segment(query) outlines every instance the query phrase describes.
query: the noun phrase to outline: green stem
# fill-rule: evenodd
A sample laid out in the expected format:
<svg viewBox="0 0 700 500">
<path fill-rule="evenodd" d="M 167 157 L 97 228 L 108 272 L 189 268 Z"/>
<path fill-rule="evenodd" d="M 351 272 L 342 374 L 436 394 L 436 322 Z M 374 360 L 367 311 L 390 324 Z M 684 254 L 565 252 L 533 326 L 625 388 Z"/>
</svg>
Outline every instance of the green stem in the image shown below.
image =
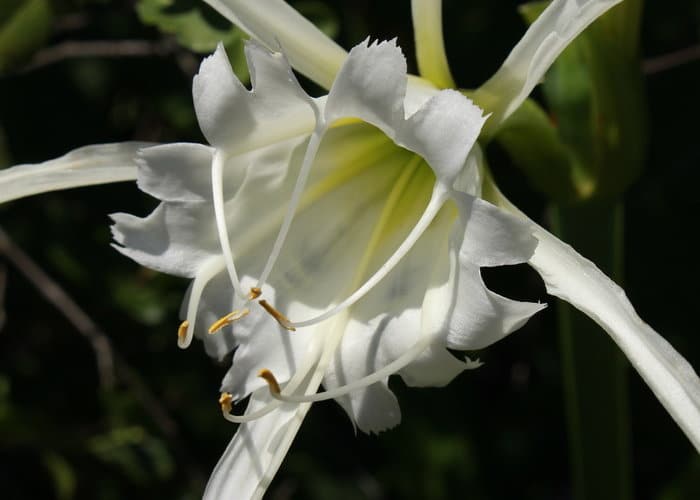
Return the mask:
<svg viewBox="0 0 700 500">
<path fill-rule="evenodd" d="M 567 304 L 559 302 L 558 309 L 566 408 L 574 495 L 574 500 L 628 500 L 632 498 L 627 373 L 627 363 L 623 355 L 598 326 L 584 315 Z M 600 203 L 572 206 L 552 205 L 552 224 L 555 233 L 593 261 L 607 274 L 620 284 L 623 264 L 623 233 L 624 219 L 622 203 Z"/>
</svg>

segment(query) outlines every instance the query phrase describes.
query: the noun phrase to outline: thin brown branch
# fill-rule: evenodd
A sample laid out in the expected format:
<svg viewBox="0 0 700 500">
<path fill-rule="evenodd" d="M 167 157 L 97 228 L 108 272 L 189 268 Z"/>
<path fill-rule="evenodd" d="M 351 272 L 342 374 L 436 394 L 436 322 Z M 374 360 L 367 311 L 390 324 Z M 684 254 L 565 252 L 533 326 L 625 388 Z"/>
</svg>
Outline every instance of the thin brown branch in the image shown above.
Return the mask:
<svg viewBox="0 0 700 500">
<path fill-rule="evenodd" d="M 26 73 L 61 61 L 79 58 L 110 58 L 164 56 L 176 53 L 180 49 L 174 40 L 167 39 L 157 41 L 143 40 L 100 40 L 78 41 L 66 41 L 42 49 L 37 52 L 28 64 L 19 69 L 19 73 Z"/>
<path fill-rule="evenodd" d="M 696 44 L 679 50 L 656 57 L 645 59 L 642 64 L 642 70 L 644 74 L 650 75 L 666 71 L 685 64 L 695 61 L 700 60 L 700 44 Z"/>
<path fill-rule="evenodd" d="M 97 326 L 54 280 L 45 273 L 33 260 L 12 241 L 2 228 L 0 228 L 0 250 L 7 258 L 35 287 L 52 305 L 62 313 L 81 335 L 87 339 L 94 351 L 100 383 L 103 388 L 112 388 L 115 382 L 114 367 L 114 356 L 109 339 Z"/>
<path fill-rule="evenodd" d="M 107 335 L 97 325 L 57 283 L 45 272 L 20 248 L 16 245 L 5 231 L 0 226 L 0 254 L 4 254 L 7 258 L 28 280 L 90 343 L 95 353 L 102 388 L 111 388 L 117 379 L 123 382 L 133 394 L 136 400 L 169 440 L 174 450 L 187 465 L 193 481 L 201 482 L 203 476 L 197 465 L 192 463 L 191 456 L 185 448 L 180 437 L 179 427 L 168 411 L 138 374 L 121 356 L 115 349 Z M 2 298 L 2 276 L 0 276 L 0 301 Z"/>
</svg>

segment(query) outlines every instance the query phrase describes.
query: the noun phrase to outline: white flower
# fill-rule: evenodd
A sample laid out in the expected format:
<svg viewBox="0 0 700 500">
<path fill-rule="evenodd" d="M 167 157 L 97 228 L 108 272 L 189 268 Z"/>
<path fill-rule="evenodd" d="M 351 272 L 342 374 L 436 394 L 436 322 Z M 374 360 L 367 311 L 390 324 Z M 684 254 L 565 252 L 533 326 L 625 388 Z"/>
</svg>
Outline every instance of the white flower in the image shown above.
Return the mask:
<svg viewBox="0 0 700 500">
<path fill-rule="evenodd" d="M 226 418 L 244 422 L 222 464 L 234 463 L 233 472 L 215 476 L 208 493 L 261 494 L 282 459 L 311 401 L 335 398 L 363 432 L 378 432 L 399 423 L 399 405 L 387 385 L 388 376 L 398 372 L 409 386 L 443 386 L 469 365 L 446 351 L 484 348 L 516 329 L 544 305 L 512 301 L 487 290 L 480 277 L 479 267 L 527 262 L 537 245 L 530 224 L 479 199 L 480 183 L 475 154 L 467 160 L 484 121 L 481 111 L 460 93 L 450 90 L 406 94 L 405 58 L 393 42 L 363 43 L 351 50 L 326 97 L 312 100 L 298 85 L 285 58 L 251 42 L 245 48 L 254 88 L 247 91 L 234 76 L 222 47 L 204 62 L 194 82 L 195 105 L 202 129 L 212 147 L 190 144 L 171 144 L 141 150 L 138 186 L 164 202 L 146 219 L 117 213 L 113 230 L 119 250 L 144 265 L 172 274 L 194 278 L 186 304 L 180 345 L 187 346 L 193 333 L 202 336 L 210 353 L 220 358 L 235 348 L 232 367 L 222 385 Z M 229 415 L 230 404 L 252 395 L 245 417 Z M 315 394 L 321 383 L 327 392 Z M 271 395 L 261 369 L 273 389 Z"/>
<path fill-rule="evenodd" d="M 618 0 L 554 0 L 517 45 L 498 72 L 476 92 L 492 113 L 485 123 L 480 110 L 456 91 L 435 88 L 452 86 L 439 31 L 439 1 L 413 0 L 419 65 L 426 80 L 406 76 L 404 59 L 393 42 L 359 44 L 348 55 L 281 0 L 206 0 L 257 40 L 246 48 L 254 88 L 248 92 L 233 75 L 222 48 L 204 62 L 194 84 L 195 107 L 209 145 L 175 144 L 144 148 L 139 155 L 138 181 L 140 188 L 163 201 L 148 218 L 115 214 L 114 235 L 122 252 L 148 267 L 194 279 L 184 305 L 179 340 L 183 347 L 199 334 L 209 353 L 219 358 L 235 348 L 233 364 L 223 383 L 222 408 L 227 419 L 242 423 L 211 477 L 205 497 L 259 498 L 271 481 L 313 400 L 335 398 L 362 430 L 376 432 L 396 424 L 400 416 L 397 401 L 387 386 L 387 376 L 397 373 L 410 385 L 444 385 L 472 363 L 454 358 L 446 349 L 471 350 L 491 344 L 520 326 L 543 305 L 512 301 L 487 290 L 480 278 L 479 267 L 528 262 L 541 273 L 549 292 L 571 302 L 602 326 L 618 344 L 695 446 L 700 450 L 700 381 L 690 365 L 637 315 L 622 291 L 591 263 L 517 211 L 482 174 L 477 136 L 492 133 L 523 101 L 567 43 Z M 298 85 L 280 48 L 295 68 L 330 90 L 327 97 L 312 99 Z M 231 404 L 251 394 L 245 416 L 231 415 Z M 21 180 L 22 187 L 10 187 L 6 199 L 31 193 L 33 188 Z M 83 175 L 70 170 L 69 183 L 89 178 L 90 168 Z M 12 171 L 0 174 L 0 184 L 11 185 Z M 482 185 L 499 208 L 482 201 Z M 51 183 L 39 183 L 33 192 L 51 188 Z M 114 161 L 123 164 L 123 147 Z"/>
</svg>

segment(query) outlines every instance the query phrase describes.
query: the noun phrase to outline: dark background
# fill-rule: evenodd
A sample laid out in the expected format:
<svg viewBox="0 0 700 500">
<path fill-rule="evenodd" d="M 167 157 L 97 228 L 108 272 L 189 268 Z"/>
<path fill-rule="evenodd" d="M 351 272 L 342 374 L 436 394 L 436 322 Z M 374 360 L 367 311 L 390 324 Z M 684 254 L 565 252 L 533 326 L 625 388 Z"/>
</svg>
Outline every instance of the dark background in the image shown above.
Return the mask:
<svg viewBox="0 0 700 500">
<path fill-rule="evenodd" d="M 0 304 L 7 318 L 0 332 L 0 494 L 4 499 L 35 498 L 57 499 L 196 498 L 235 429 L 221 418 L 216 401 L 220 379 L 227 368 L 207 358 L 197 341 L 185 352 L 176 347 L 179 302 L 188 283 L 141 268 L 109 247 L 109 212 L 147 213 L 156 203 L 129 183 L 44 194 L 0 206 L 0 224 L 16 244 L 61 285 L 108 337 L 121 361 L 113 388 L 101 385 L 91 344 L 34 288 L 12 263 L 0 256 Z M 406 389 L 399 380 L 391 381 L 402 405 L 402 425 L 379 436 L 356 435 L 344 412 L 333 402 L 314 405 L 269 492 L 270 499 L 448 499 L 565 499 L 571 496 L 554 300 L 546 297 L 540 278 L 527 267 L 492 271 L 485 276 L 491 287 L 514 298 L 549 301 L 552 306 L 519 331 L 480 354 L 484 367 L 464 374 L 444 389 Z M 0 75 L 0 166 L 43 161 L 85 144 L 135 139 L 165 142 L 180 140 L 203 141 L 191 104 L 190 81 L 201 56 L 181 47 L 156 28 L 142 24 L 129 1 L 66 0 L 54 3 L 54 23 L 41 51 L 65 41 L 126 40 L 165 41 L 159 53 L 137 57 L 76 57 L 34 67 L 28 57 Z M 626 291 L 642 317 L 669 340 L 695 366 L 700 366 L 700 340 L 697 323 L 700 271 L 695 243 L 700 211 L 700 150 L 697 142 L 700 111 L 700 61 L 677 64 L 646 76 L 651 131 L 646 169 L 626 194 Z M 700 498 L 700 458 L 636 373 L 630 370 L 631 414 L 635 498 L 674 500 Z M 445 1 L 445 38 L 452 71 L 461 88 L 474 88 L 490 76 L 525 30 L 512 1 Z M 367 37 L 397 37 L 415 72 L 409 2 L 337 1 L 331 2 L 291 2 L 328 23 L 345 49 Z M 691 47 L 699 48 L 700 4 L 692 0 L 647 3 L 643 20 L 642 51 L 646 60 Z M 494 165 L 504 192 L 532 217 L 544 223 L 546 202 L 513 166 Z"/>
</svg>

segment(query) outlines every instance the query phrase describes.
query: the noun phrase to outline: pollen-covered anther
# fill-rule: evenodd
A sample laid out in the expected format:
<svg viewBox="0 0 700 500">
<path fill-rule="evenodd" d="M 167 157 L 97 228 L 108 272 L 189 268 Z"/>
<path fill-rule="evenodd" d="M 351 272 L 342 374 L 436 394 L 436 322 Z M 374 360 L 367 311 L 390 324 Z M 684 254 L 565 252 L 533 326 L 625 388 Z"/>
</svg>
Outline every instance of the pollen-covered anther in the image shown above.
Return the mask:
<svg viewBox="0 0 700 500">
<path fill-rule="evenodd" d="M 257 299 L 262 293 L 262 292 L 261 288 L 257 287 L 251 287 L 250 291 L 247 296 L 247 299 L 251 301 Z"/>
<path fill-rule="evenodd" d="M 292 326 L 292 324 L 290 320 L 265 300 L 259 300 L 258 302 L 263 308 L 267 312 L 284 328 L 290 331 L 296 331 L 296 328 Z"/>
<path fill-rule="evenodd" d="M 224 392 L 220 394 L 219 402 L 222 412 L 226 414 L 230 413 L 232 409 L 233 397 L 229 392 Z"/>
<path fill-rule="evenodd" d="M 233 311 L 232 312 L 224 316 L 216 321 L 209 327 L 208 332 L 209 334 L 213 334 L 217 332 L 224 327 L 229 325 L 235 322 L 248 315 L 250 311 L 246 308 L 242 309 Z"/>
<path fill-rule="evenodd" d="M 189 325 L 189 321 L 188 320 L 184 320 L 179 326 L 177 332 L 178 338 L 181 342 L 185 339 Z"/>
<path fill-rule="evenodd" d="M 267 383 L 272 394 L 276 395 L 281 393 L 279 384 L 275 377 L 269 369 L 262 369 L 258 374 L 258 376 L 264 379 Z"/>
</svg>

